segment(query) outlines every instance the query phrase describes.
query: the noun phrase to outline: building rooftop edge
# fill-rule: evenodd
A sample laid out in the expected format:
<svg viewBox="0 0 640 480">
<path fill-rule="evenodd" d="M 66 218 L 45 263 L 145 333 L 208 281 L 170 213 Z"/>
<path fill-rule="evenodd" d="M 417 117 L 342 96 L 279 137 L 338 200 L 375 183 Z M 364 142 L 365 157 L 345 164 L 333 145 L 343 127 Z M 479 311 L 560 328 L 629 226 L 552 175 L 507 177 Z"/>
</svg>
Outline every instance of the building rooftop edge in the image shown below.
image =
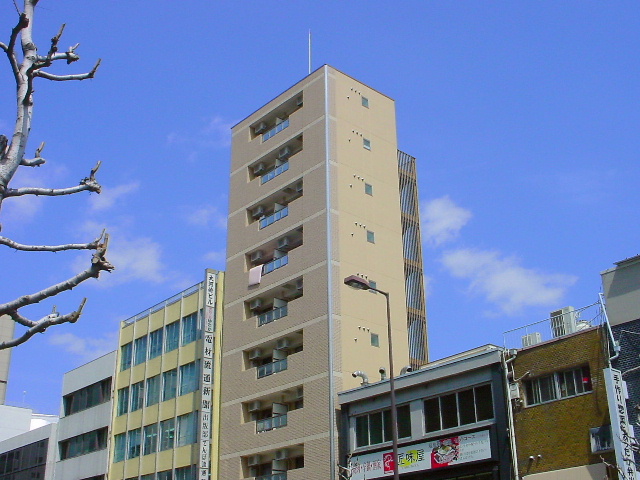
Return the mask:
<svg viewBox="0 0 640 480">
<path fill-rule="evenodd" d="M 395 102 L 393 98 L 383 93 L 367 84 L 344 72 L 328 64 L 323 64 L 288 87 L 269 100 L 265 103 L 233 125 L 229 128 L 233 129 L 270 103 L 281 95 L 288 90 L 294 87 L 305 80 L 307 78 L 315 74 L 322 69 L 326 67 L 330 68 L 364 85 L 368 88 L 386 97 Z"/>
</svg>

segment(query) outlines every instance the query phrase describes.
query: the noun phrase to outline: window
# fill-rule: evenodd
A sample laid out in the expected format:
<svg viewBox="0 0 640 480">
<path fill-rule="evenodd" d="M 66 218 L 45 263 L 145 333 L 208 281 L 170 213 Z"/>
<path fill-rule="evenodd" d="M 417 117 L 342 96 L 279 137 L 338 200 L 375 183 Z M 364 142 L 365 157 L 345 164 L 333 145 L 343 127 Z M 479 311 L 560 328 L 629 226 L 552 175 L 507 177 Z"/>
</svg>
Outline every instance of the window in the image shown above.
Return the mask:
<svg viewBox="0 0 640 480">
<path fill-rule="evenodd" d="M 173 480 L 172 470 L 164 470 L 166 471 L 161 471 L 157 473 L 157 480 Z"/>
<path fill-rule="evenodd" d="M 175 420 L 172 418 L 167 420 L 160 422 L 160 451 L 172 449 L 174 445 L 175 425 Z"/>
<path fill-rule="evenodd" d="M 103 403 L 110 399 L 111 389 L 111 377 L 103 380 L 64 396 L 63 401 L 65 415 L 70 415 L 84 410 Z"/>
<path fill-rule="evenodd" d="M 370 243 L 375 244 L 375 233 L 372 231 L 367 231 L 367 241 Z"/>
<path fill-rule="evenodd" d="M 140 456 L 141 440 L 141 429 L 137 428 L 129 431 L 127 435 L 128 440 L 127 443 L 127 459 L 134 458 Z"/>
<path fill-rule="evenodd" d="M 368 150 L 371 150 L 371 141 L 369 139 L 363 138 L 363 147 Z"/>
<path fill-rule="evenodd" d="M 375 333 L 371 333 L 370 336 L 370 338 L 371 346 L 378 347 L 380 346 L 379 341 L 379 335 Z"/>
<path fill-rule="evenodd" d="M 141 475 L 140 477 L 140 480 L 156 480 L 155 472 L 150 474 Z"/>
<path fill-rule="evenodd" d="M 163 329 L 161 328 L 150 333 L 149 338 L 149 359 L 154 358 L 162 354 L 163 338 Z"/>
<path fill-rule="evenodd" d="M 527 406 L 530 406 L 551 401 L 575 396 L 592 391 L 590 371 L 588 366 L 584 366 L 575 369 L 559 372 L 529 380 L 524 381 Z"/>
<path fill-rule="evenodd" d="M 177 439 L 177 445 L 178 447 L 194 443 L 197 441 L 197 432 L 198 412 L 194 411 L 187 414 L 179 416 L 177 424 L 178 428 Z"/>
<path fill-rule="evenodd" d="M 361 96 L 361 102 L 363 107 L 369 108 L 369 99 L 367 97 L 363 96 Z"/>
<path fill-rule="evenodd" d="M 176 396 L 177 376 L 177 369 L 173 369 L 163 373 L 162 400 L 163 401 L 174 398 Z"/>
<path fill-rule="evenodd" d="M 373 188 L 371 184 L 365 183 L 364 186 L 365 194 L 373 196 Z"/>
<path fill-rule="evenodd" d="M 198 312 L 196 312 L 182 318 L 182 333 L 181 344 L 185 345 L 194 341 L 198 339 L 199 335 L 198 324 Z"/>
<path fill-rule="evenodd" d="M 105 427 L 100 429 L 73 437 L 60 442 L 60 459 L 64 460 L 107 448 L 107 428 Z"/>
<path fill-rule="evenodd" d="M 122 371 L 127 369 L 131 367 L 132 357 L 132 342 L 126 344 L 121 347 L 121 363 L 120 370 Z"/>
<path fill-rule="evenodd" d="M 155 376 L 151 377 L 146 380 L 146 406 L 157 404 L 159 402 L 160 392 L 160 374 Z"/>
<path fill-rule="evenodd" d="M 144 427 L 144 432 L 143 434 L 144 438 L 143 451 L 143 455 L 147 455 L 157 452 L 158 431 L 158 425 L 154 423 L 155 424 L 148 425 Z"/>
<path fill-rule="evenodd" d="M 178 320 L 174 322 L 169 324 L 165 328 L 165 352 L 168 352 L 178 348 L 180 324 Z"/>
<path fill-rule="evenodd" d="M 191 480 L 196 479 L 197 472 L 196 465 L 192 465 L 184 467 L 175 468 L 175 480 Z"/>
<path fill-rule="evenodd" d="M 180 366 L 180 379 L 178 395 L 184 395 L 191 392 L 195 391 L 198 387 L 198 381 L 199 377 L 198 373 L 199 369 L 196 362 L 191 362 L 191 363 Z"/>
<path fill-rule="evenodd" d="M 599 427 L 591 428 L 589 432 L 590 432 L 590 436 L 591 450 L 592 453 L 598 453 L 611 450 L 613 449 L 612 434 L 612 430 L 611 425 L 606 425 Z"/>
<path fill-rule="evenodd" d="M 129 386 L 118 390 L 118 396 L 117 415 L 122 415 L 128 413 L 129 401 Z"/>
<path fill-rule="evenodd" d="M 491 386 L 489 384 L 425 400 L 424 405 L 425 428 L 427 432 L 432 432 L 491 419 L 494 417 Z"/>
<path fill-rule="evenodd" d="M 356 447 L 359 447 L 392 441 L 391 422 L 391 410 L 389 409 L 373 413 L 356 417 Z M 409 404 L 397 407 L 398 438 L 404 438 L 411 437 L 410 409 Z"/>
<path fill-rule="evenodd" d="M 131 385 L 130 394 L 130 411 L 134 411 L 142 408 L 144 399 L 144 382 L 142 381 Z"/>
<path fill-rule="evenodd" d="M 118 462 L 123 461 L 125 456 L 126 442 L 126 433 L 122 433 L 114 436 L 114 444 L 115 442 L 114 451 L 114 462 Z"/>
<path fill-rule="evenodd" d="M 147 335 L 139 338 L 134 341 L 134 365 L 140 364 L 146 361 L 147 351 Z"/>
</svg>

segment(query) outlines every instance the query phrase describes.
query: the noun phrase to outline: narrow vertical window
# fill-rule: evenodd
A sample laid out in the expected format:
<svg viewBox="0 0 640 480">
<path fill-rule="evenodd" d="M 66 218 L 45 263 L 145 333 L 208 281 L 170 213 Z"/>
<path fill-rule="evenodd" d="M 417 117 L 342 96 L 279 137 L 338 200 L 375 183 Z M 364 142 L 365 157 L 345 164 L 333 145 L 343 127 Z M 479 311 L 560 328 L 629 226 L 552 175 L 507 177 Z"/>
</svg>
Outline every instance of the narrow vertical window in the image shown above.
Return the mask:
<svg viewBox="0 0 640 480">
<path fill-rule="evenodd" d="M 125 370 L 131 367 L 132 357 L 132 342 L 126 344 L 121 347 L 121 371 Z"/>
<path fill-rule="evenodd" d="M 157 404 L 159 402 L 160 394 L 160 374 L 155 376 L 151 377 L 146 380 L 146 401 L 145 399 L 146 406 Z"/>
<path fill-rule="evenodd" d="M 129 386 L 118 390 L 118 404 L 117 409 L 118 415 L 122 415 L 128 413 L 129 409 Z"/>
<path fill-rule="evenodd" d="M 175 422 L 173 418 L 160 422 L 160 451 L 172 449 L 174 445 L 175 427 Z"/>
<path fill-rule="evenodd" d="M 371 150 L 371 141 L 369 139 L 363 138 L 363 147 L 368 150 Z"/>
<path fill-rule="evenodd" d="M 368 97 L 362 96 L 361 98 L 361 102 L 363 107 L 369 108 L 369 101 Z"/>
<path fill-rule="evenodd" d="M 114 440 L 115 445 L 114 448 L 114 462 L 119 462 L 124 460 L 126 448 L 126 433 L 122 433 L 115 435 Z"/>
<path fill-rule="evenodd" d="M 370 336 L 371 347 L 372 346 L 377 347 L 381 346 L 379 344 L 379 335 L 375 333 L 371 333 Z"/>
<path fill-rule="evenodd" d="M 129 431 L 127 445 L 128 443 L 127 454 L 127 459 L 134 458 L 140 456 L 141 440 L 141 429 L 137 428 Z"/>
<path fill-rule="evenodd" d="M 162 399 L 163 401 L 174 398 L 176 396 L 177 378 L 177 369 L 173 369 L 163 373 L 163 382 Z"/>
<path fill-rule="evenodd" d="M 144 427 L 144 436 L 143 455 L 146 455 L 154 453 L 157 451 L 158 425 L 155 423 Z"/>
<path fill-rule="evenodd" d="M 147 335 L 139 338 L 134 341 L 134 365 L 140 364 L 146 361 L 147 353 Z"/>
<path fill-rule="evenodd" d="M 154 358 L 162 354 L 163 342 L 163 329 L 161 328 L 150 333 L 149 338 L 149 359 Z"/>
<path fill-rule="evenodd" d="M 130 394 L 131 398 L 130 405 L 130 411 L 134 411 L 142 408 L 143 404 L 144 394 L 144 382 L 142 381 L 132 384 L 131 387 Z"/>
<path fill-rule="evenodd" d="M 367 241 L 370 243 L 374 243 L 375 245 L 375 233 L 372 231 L 367 231 Z"/>
<path fill-rule="evenodd" d="M 178 348 L 179 342 L 180 321 L 176 321 L 165 326 L 165 352 L 168 352 Z"/>
<path fill-rule="evenodd" d="M 366 183 L 364 185 L 366 195 L 373 195 L 373 188 L 371 184 Z"/>
</svg>

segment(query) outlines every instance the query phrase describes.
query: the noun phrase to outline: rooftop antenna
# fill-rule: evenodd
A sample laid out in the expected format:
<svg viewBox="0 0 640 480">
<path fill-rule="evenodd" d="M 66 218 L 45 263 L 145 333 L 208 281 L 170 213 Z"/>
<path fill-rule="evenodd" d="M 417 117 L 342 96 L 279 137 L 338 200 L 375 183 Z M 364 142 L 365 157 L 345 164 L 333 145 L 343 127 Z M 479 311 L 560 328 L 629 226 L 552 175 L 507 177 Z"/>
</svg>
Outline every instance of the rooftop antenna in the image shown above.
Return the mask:
<svg viewBox="0 0 640 480">
<path fill-rule="evenodd" d="M 311 44 L 311 31 L 309 28 L 308 39 L 308 73 L 311 74 L 312 55 Z"/>
</svg>

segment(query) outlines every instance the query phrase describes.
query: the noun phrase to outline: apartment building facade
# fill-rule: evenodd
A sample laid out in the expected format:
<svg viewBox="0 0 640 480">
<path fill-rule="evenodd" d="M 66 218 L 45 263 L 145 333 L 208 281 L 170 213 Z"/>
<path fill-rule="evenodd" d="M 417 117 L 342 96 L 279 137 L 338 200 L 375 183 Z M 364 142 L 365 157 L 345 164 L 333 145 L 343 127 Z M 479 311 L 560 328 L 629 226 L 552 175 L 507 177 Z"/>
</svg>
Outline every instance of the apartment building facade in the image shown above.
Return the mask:
<svg viewBox="0 0 640 480">
<path fill-rule="evenodd" d="M 226 480 L 255 477 L 267 480 L 337 479 L 337 392 L 358 385 L 351 372 L 377 368 L 388 365 L 385 300 L 383 295 L 355 290 L 343 284 L 344 278 L 355 274 L 382 291 L 389 292 L 396 367 L 427 361 L 426 319 L 421 273 L 421 259 L 414 158 L 398 155 L 394 100 L 326 64 L 249 116 L 232 128 L 232 144 L 225 299 L 225 318 L 222 375 L 220 477 Z M 402 201 L 399 159 L 406 173 Z M 403 243 L 414 248 L 408 262 Z"/>
<path fill-rule="evenodd" d="M 217 478 L 218 420 L 218 402 L 220 387 L 220 329 L 222 325 L 223 273 L 207 269 L 203 281 L 123 322 L 121 326 L 115 379 L 113 417 L 111 428 L 110 464 L 108 478 L 114 480 L 184 480 Z"/>
</svg>

